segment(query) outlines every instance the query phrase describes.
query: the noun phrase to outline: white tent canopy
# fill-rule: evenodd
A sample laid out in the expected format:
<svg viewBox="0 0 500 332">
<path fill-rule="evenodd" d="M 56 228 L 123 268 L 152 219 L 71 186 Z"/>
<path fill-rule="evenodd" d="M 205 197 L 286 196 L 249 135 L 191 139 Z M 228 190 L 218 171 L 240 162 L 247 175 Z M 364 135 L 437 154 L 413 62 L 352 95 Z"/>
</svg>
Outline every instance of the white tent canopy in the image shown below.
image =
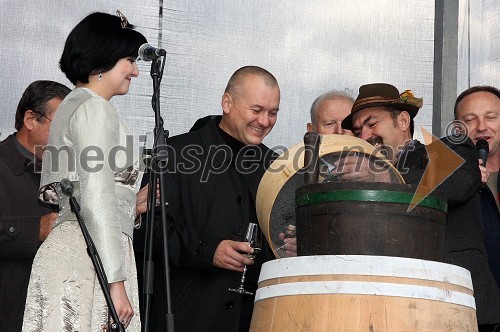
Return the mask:
<svg viewBox="0 0 500 332">
<path fill-rule="evenodd" d="M 274 0 L 265 2 L 252 0 L 177 0 L 163 1 L 162 12 L 157 1 L 145 0 L 102 1 L 96 0 L 35 1 L 29 2 L 2 0 L 0 48 L 4 59 L 3 75 L 0 81 L 0 95 L 5 102 L 0 118 L 0 140 L 14 131 L 14 116 L 19 98 L 28 84 L 37 79 L 52 79 L 73 87 L 58 69 L 58 62 L 66 37 L 73 26 L 89 13 L 95 11 L 113 13 L 119 8 L 151 44 L 160 46 L 168 51 L 166 66 L 161 86 L 161 109 L 165 127 L 173 135 L 187 132 L 196 119 L 209 114 L 221 114 L 220 98 L 231 74 L 239 67 L 251 64 L 265 67 L 277 77 L 282 93 L 278 123 L 265 141 L 270 146 L 291 146 L 302 139 L 309 117 L 309 106 L 319 94 L 331 89 L 346 90 L 356 97 L 359 86 L 366 83 L 385 82 L 393 84 L 401 90 L 411 89 L 417 97 L 424 97 L 424 105 L 416 119 L 416 124 L 432 131 L 435 0 L 335 0 Z M 500 44 L 498 40 L 500 4 L 497 0 L 460 0 L 458 20 L 458 57 L 457 94 L 470 86 L 479 84 L 500 85 Z M 154 115 L 151 107 L 152 81 L 149 75 L 149 63 L 139 63 L 140 77 L 134 80 L 129 94 L 111 100 L 136 136 L 153 129 Z"/>
</svg>

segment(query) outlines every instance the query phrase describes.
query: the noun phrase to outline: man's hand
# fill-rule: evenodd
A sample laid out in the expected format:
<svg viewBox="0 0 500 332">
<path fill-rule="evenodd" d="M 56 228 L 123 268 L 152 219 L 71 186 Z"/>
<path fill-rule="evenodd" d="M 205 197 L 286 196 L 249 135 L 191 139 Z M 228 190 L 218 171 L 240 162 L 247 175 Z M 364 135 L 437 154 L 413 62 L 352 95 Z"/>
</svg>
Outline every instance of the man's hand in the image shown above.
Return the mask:
<svg viewBox="0 0 500 332">
<path fill-rule="evenodd" d="M 482 159 L 478 159 L 479 161 L 479 167 L 481 174 L 481 181 L 483 184 L 487 183 L 489 176 L 490 175 L 486 168 L 487 167 L 482 166 L 483 164 L 483 163 Z"/>
<path fill-rule="evenodd" d="M 138 216 L 146 212 L 148 207 L 147 205 L 148 195 L 149 184 L 140 189 L 136 195 L 136 215 Z M 157 203 L 159 202 L 160 194 L 159 184 L 157 184 L 156 189 L 156 197 Z"/>
<path fill-rule="evenodd" d="M 234 271 L 243 272 L 243 265 L 252 265 L 253 261 L 239 252 L 248 253 L 253 253 L 253 248 L 246 242 L 240 242 L 228 240 L 224 240 L 219 243 L 216 249 L 213 259 L 213 265 L 217 267 L 226 269 Z"/>
<path fill-rule="evenodd" d="M 334 173 L 339 181 L 370 182 L 391 182 L 389 171 L 387 168 L 378 168 L 372 167 L 373 169 L 370 168 L 370 159 L 364 156 L 349 156 L 340 159 L 333 164 L 336 167 Z"/>
<path fill-rule="evenodd" d="M 44 242 L 43 241 L 47 238 L 51 231 L 58 216 L 58 212 L 53 212 L 42 216 L 40 219 L 39 242 L 40 241 Z"/>
<path fill-rule="evenodd" d="M 296 237 L 287 237 L 285 233 L 280 233 L 279 236 L 283 243 L 282 245 L 276 248 L 276 250 L 280 250 L 284 253 L 286 257 L 293 257 L 297 256 L 297 241 Z"/>
</svg>

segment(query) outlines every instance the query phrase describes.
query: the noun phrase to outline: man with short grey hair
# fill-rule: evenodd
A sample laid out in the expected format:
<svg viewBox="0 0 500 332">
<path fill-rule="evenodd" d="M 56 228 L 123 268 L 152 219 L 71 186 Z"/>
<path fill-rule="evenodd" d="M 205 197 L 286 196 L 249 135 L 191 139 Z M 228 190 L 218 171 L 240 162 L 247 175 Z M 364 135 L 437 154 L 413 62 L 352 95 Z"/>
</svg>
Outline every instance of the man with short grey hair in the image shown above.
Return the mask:
<svg viewBox="0 0 500 332">
<path fill-rule="evenodd" d="M 354 102 L 354 99 L 348 94 L 341 91 L 331 90 L 317 97 L 311 106 L 310 112 L 311 122 L 307 124 L 307 131 L 322 134 L 345 134 L 352 135 L 351 131 L 342 128 L 341 123 L 345 117 L 349 115 Z"/>
</svg>

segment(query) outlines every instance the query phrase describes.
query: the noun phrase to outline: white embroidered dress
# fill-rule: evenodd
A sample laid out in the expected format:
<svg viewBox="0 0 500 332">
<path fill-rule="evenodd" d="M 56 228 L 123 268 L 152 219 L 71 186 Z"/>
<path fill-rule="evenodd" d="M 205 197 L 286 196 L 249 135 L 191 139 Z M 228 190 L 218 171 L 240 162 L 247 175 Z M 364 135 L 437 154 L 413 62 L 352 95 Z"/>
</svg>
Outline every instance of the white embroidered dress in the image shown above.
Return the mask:
<svg viewBox="0 0 500 332">
<path fill-rule="evenodd" d="M 87 253 L 85 241 L 75 215 L 70 209 L 68 197 L 62 193 L 59 184 L 62 179 L 67 178 L 74 184 L 74 195 L 81 207 L 81 215 L 97 248 L 109 283 L 124 280 L 127 294 L 135 313 L 127 331 L 140 331 L 137 277 L 132 242 L 135 213 L 135 202 L 142 175 L 139 170 L 138 151 L 133 146 L 133 139 L 111 104 L 88 89 L 77 88 L 64 99 L 53 120 L 48 144 L 44 153 L 40 192 L 40 197 L 43 201 L 59 205 L 60 212 L 55 227 L 39 249 L 34 260 L 29 286 L 23 325 L 23 331 L 101 331 L 108 318 L 107 306 L 90 258 Z"/>
</svg>

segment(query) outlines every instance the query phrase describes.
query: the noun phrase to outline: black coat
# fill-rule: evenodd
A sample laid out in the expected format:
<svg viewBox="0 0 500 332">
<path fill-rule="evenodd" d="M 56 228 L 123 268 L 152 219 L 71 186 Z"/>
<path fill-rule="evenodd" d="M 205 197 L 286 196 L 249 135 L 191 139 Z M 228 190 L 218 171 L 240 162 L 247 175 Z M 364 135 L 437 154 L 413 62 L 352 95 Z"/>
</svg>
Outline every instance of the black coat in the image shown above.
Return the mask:
<svg viewBox="0 0 500 332">
<path fill-rule="evenodd" d="M 217 129 L 221 117 L 217 117 L 199 130 L 173 137 L 169 141 L 170 172 L 165 175 L 168 194 L 168 230 L 171 288 L 171 295 L 176 331 L 232 331 L 247 330 L 253 308 L 254 297 L 229 292 L 227 288 L 238 288 L 240 281 L 241 273 L 214 267 L 212 262 L 216 247 L 223 239 L 240 240 L 247 222 L 257 222 L 254 203 L 257 189 L 261 178 L 274 154 L 263 145 L 242 148 L 250 158 L 235 157 L 232 149 L 227 145 Z M 164 331 L 164 320 L 165 306 L 162 267 L 155 265 L 154 316 L 154 331 Z M 255 264 L 248 268 L 246 284 L 249 289 L 255 289 L 262 262 L 273 258 L 272 253 L 264 241 L 264 251 L 255 259 Z M 161 230 L 154 232 L 158 236 L 155 242 L 155 254 L 162 253 Z M 135 249 L 142 252 L 142 228 L 135 237 Z M 157 255 L 154 263 L 160 262 L 161 256 Z M 138 262 L 140 271 L 143 262 Z M 137 255 L 139 261 L 141 256 L 138 251 Z"/>
<path fill-rule="evenodd" d="M 34 167 L 32 162 L 21 155 L 14 144 L 15 137 L 12 135 L 0 143 L 0 331 L 21 331 L 26 296 L 33 259 L 40 244 L 39 239 L 40 217 L 53 211 L 50 206 L 42 203 L 38 198 L 38 192 L 40 176 L 34 172 Z"/>
<path fill-rule="evenodd" d="M 488 255 L 490 269 L 492 270 L 494 276 L 498 286 L 500 287 L 500 213 L 494 195 L 488 186 L 485 185 L 480 188 L 480 196 L 482 216 L 484 231 L 486 248 Z"/>
<path fill-rule="evenodd" d="M 486 252 L 478 190 L 481 184 L 481 177 L 477 162 L 478 156 L 472 141 L 468 138 L 461 143 L 453 143 L 444 138 L 440 140 L 465 160 L 463 164 L 437 188 L 447 196 L 448 202 L 448 209 L 445 236 L 445 245 L 444 262 L 463 267 L 470 271 L 473 284 L 478 324 L 492 324 L 500 322 L 500 291 L 488 266 L 488 258 Z M 406 182 L 410 184 L 419 184 L 428 160 L 425 146 L 417 142 L 414 150 L 402 155 L 398 168 Z"/>
</svg>

